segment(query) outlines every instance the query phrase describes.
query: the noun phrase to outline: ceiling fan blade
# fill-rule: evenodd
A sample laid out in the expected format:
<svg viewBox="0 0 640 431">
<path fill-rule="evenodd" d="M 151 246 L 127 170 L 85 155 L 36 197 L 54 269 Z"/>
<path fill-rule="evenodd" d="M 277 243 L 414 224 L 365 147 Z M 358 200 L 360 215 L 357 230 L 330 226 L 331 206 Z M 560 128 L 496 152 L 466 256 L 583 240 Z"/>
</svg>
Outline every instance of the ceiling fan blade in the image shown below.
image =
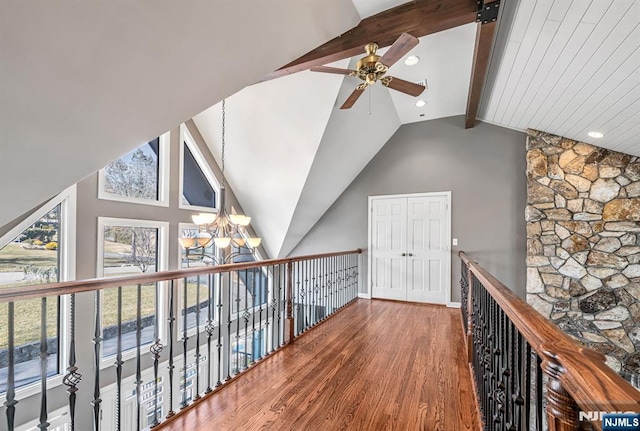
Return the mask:
<svg viewBox="0 0 640 431">
<path fill-rule="evenodd" d="M 353 70 L 337 68 L 325 66 L 315 66 L 310 68 L 311 71 L 318 72 L 331 73 L 335 74 L 352 75 L 350 74 L 355 73 L 357 72 Z"/>
<path fill-rule="evenodd" d="M 395 90 L 408 94 L 414 97 L 420 95 L 424 91 L 426 87 L 418 84 L 397 78 L 393 77 L 385 77 L 391 79 L 385 79 L 382 81 L 383 85 Z"/>
<path fill-rule="evenodd" d="M 366 87 L 364 88 L 360 88 L 360 86 L 354 90 L 341 107 L 340 109 L 347 109 L 351 108 L 362 94 L 364 91 Z"/>
<path fill-rule="evenodd" d="M 380 63 L 384 64 L 385 66 L 390 67 L 401 58 L 417 45 L 419 44 L 419 40 L 415 37 L 407 33 L 402 33 L 398 38 L 393 44 L 385 53 L 380 60 Z"/>
</svg>

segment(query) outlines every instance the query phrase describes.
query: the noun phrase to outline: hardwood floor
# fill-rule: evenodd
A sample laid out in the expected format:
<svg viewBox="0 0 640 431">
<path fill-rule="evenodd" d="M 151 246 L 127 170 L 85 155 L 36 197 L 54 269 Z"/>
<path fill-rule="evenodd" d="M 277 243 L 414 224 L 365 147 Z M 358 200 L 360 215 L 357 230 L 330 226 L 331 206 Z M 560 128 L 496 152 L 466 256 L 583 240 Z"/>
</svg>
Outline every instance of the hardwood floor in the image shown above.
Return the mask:
<svg viewBox="0 0 640 431">
<path fill-rule="evenodd" d="M 475 404 L 465 350 L 459 310 L 436 306 L 386 301 L 361 299 L 324 323 L 305 334 L 292 345 L 275 354 L 230 384 L 158 429 L 198 431 L 209 430 L 399 430 L 458 431 L 479 429 Z"/>
</svg>

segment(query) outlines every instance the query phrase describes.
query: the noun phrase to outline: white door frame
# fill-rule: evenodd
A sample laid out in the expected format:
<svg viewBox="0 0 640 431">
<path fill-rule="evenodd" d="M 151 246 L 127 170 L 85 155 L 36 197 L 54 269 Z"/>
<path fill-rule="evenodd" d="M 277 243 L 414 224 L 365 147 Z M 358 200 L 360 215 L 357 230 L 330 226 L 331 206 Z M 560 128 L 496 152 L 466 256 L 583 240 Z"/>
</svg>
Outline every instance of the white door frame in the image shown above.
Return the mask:
<svg viewBox="0 0 640 431">
<path fill-rule="evenodd" d="M 433 192 L 387 195 L 374 195 L 368 197 L 368 224 L 367 257 L 367 278 L 366 282 L 367 290 L 367 294 L 362 297 L 372 298 L 372 257 L 371 253 L 372 241 L 372 234 L 371 230 L 372 224 L 372 219 L 373 201 L 377 199 L 405 198 L 418 197 L 424 197 L 445 196 L 446 200 L 446 213 L 445 217 L 446 225 L 446 249 L 448 252 L 445 261 L 445 286 L 446 306 L 456 306 L 451 301 L 451 208 L 451 191 L 442 191 L 440 192 Z"/>
</svg>

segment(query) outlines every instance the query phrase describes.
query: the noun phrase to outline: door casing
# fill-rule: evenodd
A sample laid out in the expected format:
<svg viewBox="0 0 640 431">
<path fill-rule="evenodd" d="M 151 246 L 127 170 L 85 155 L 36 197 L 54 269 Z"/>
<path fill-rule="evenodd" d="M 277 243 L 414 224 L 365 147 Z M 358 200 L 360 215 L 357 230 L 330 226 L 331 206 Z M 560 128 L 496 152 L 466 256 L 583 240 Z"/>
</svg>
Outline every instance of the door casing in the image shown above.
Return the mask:
<svg viewBox="0 0 640 431">
<path fill-rule="evenodd" d="M 443 278 L 446 303 L 447 306 L 456 305 L 451 302 L 451 207 L 452 209 L 451 200 L 452 191 L 441 191 L 439 192 L 431 192 L 404 194 L 382 195 L 374 195 L 368 197 L 368 222 L 367 277 L 366 283 L 367 289 L 367 294 L 362 296 L 371 298 L 372 292 L 372 256 L 371 252 L 372 238 L 372 221 L 373 201 L 377 199 L 409 198 L 416 197 L 424 197 L 445 196 L 446 200 L 446 212 L 445 216 L 446 226 L 445 232 L 446 238 L 445 242 L 447 254 L 445 261 L 444 276 Z"/>
</svg>

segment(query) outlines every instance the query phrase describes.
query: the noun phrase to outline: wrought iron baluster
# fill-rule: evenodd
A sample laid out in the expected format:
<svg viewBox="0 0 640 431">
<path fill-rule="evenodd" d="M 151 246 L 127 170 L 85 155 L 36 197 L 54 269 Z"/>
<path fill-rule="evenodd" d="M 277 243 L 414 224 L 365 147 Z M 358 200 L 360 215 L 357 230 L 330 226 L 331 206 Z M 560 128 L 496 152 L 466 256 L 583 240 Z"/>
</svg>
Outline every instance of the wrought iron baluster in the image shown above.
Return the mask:
<svg viewBox="0 0 640 431">
<path fill-rule="evenodd" d="M 307 277 L 308 285 L 308 289 L 310 296 L 311 301 L 312 319 L 312 324 L 316 325 L 318 321 L 317 298 L 317 290 L 313 283 L 312 275 L 313 267 L 313 261 L 309 260 L 307 261 L 308 269 L 308 273 Z"/>
<path fill-rule="evenodd" d="M 235 298 L 236 306 L 236 321 L 235 342 L 236 346 L 235 351 L 235 362 L 236 366 L 234 370 L 232 370 L 235 376 L 239 372 L 240 368 L 239 353 L 240 327 L 240 321 L 241 317 L 240 310 L 240 278 L 239 273 L 235 272 L 235 282 L 236 300 Z"/>
<path fill-rule="evenodd" d="M 530 430 L 531 417 L 532 391 L 532 377 L 533 379 L 532 370 L 532 350 L 530 345 L 525 340 L 525 368 L 526 372 L 525 379 L 525 420 L 525 429 Z"/>
<path fill-rule="evenodd" d="M 240 358 L 244 361 L 243 369 L 247 369 L 249 361 L 247 355 L 248 345 L 249 347 L 248 340 L 249 332 L 248 327 L 248 323 L 250 316 L 253 320 L 253 331 L 252 335 L 255 339 L 255 313 L 248 311 L 251 310 L 252 312 L 255 305 L 256 289 L 255 282 L 255 278 L 252 278 L 250 282 L 252 292 L 253 292 L 251 303 L 252 307 L 249 308 L 248 296 L 249 286 L 245 284 L 244 290 L 245 300 L 245 309 L 242 316 L 244 321 L 245 328 L 244 329 L 244 349 L 243 356 Z M 249 278 L 247 278 L 248 272 L 245 268 L 245 278 L 246 282 L 249 282 Z M 252 268 L 252 277 L 255 277 L 255 272 Z M 240 369 L 240 363 L 238 367 Z M 239 344 L 238 349 L 239 351 Z"/>
<path fill-rule="evenodd" d="M 213 274 L 208 274 L 208 292 L 207 315 L 207 323 L 205 327 L 205 330 L 207 334 L 207 388 L 204 394 L 212 392 L 212 369 L 211 371 L 212 363 L 211 354 L 212 349 L 211 346 L 213 334 L 215 330 L 215 326 L 213 323 L 213 312 L 214 290 L 214 283 Z"/>
<path fill-rule="evenodd" d="M 334 289 L 334 300 L 335 308 L 338 309 L 342 306 L 341 305 L 339 301 L 339 286 L 338 282 L 337 263 L 337 256 L 336 258 L 335 256 L 330 258 L 332 267 L 332 274 Z"/>
<path fill-rule="evenodd" d="M 217 377 L 216 388 L 222 384 L 222 371 L 223 367 L 222 360 L 222 330 L 223 308 L 223 301 L 222 297 L 223 285 L 223 280 L 222 273 L 218 273 L 216 278 L 217 280 L 217 286 L 216 284 L 218 298 L 217 301 L 217 314 L 218 312 L 217 321 L 218 329 L 216 349 L 217 347 L 217 356 L 218 360 L 217 365 Z"/>
<path fill-rule="evenodd" d="M 195 395 L 192 400 L 198 400 L 200 397 L 200 357 L 201 359 L 200 350 L 200 292 L 201 276 L 199 275 L 197 276 L 196 295 L 196 322 L 195 326 L 196 330 L 195 351 L 195 385 Z M 185 315 L 186 317 L 186 310 Z"/>
<path fill-rule="evenodd" d="M 94 346 L 94 390 L 92 403 L 93 409 L 93 425 L 94 431 L 100 431 L 100 407 L 101 403 L 100 382 L 100 361 L 102 336 L 100 319 L 101 313 L 101 291 L 95 291 L 95 309 L 94 332 L 93 342 Z"/>
<path fill-rule="evenodd" d="M 47 298 L 43 297 L 41 300 L 41 323 L 40 346 L 40 367 L 41 379 L 40 383 L 41 389 L 40 415 L 38 428 L 43 431 L 48 429 L 49 424 L 47 420 L 48 419 L 47 406 L 47 359 L 49 355 L 48 351 L 47 332 Z"/>
<path fill-rule="evenodd" d="M 158 317 L 160 314 L 160 283 L 156 281 L 154 290 L 155 300 L 154 334 L 154 342 L 150 347 L 150 353 L 153 358 L 154 386 L 153 396 L 154 398 L 154 409 L 152 423 L 148 425 L 152 427 L 159 424 L 159 416 L 158 412 L 159 408 L 159 364 L 160 356 L 164 346 L 162 344 L 159 335 L 160 322 L 158 321 Z M 172 332 L 170 329 L 170 335 L 172 338 Z"/>
<path fill-rule="evenodd" d="M 78 367 L 76 367 L 75 330 L 76 309 L 75 294 L 71 294 L 69 298 L 70 305 L 69 328 L 69 335 L 70 339 L 69 346 L 69 356 L 67 372 L 63 379 L 63 383 L 67 388 L 69 395 L 69 431 L 75 431 L 75 417 L 76 397 L 77 387 L 81 380 L 82 376 L 78 371 Z M 9 399 L 7 393 L 7 400 Z"/>
<path fill-rule="evenodd" d="M 174 371 L 175 367 L 174 362 L 174 339 L 176 336 L 174 333 L 174 328 L 175 316 L 174 312 L 175 308 L 175 300 L 174 300 L 176 285 L 176 279 L 172 279 L 170 284 L 169 301 L 169 315 L 168 319 L 169 331 L 169 350 L 168 354 L 169 358 L 168 368 L 169 398 L 169 409 L 166 417 L 169 418 L 175 415 L 173 408 L 174 382 Z"/>
<path fill-rule="evenodd" d="M 263 358 L 262 349 L 262 341 L 267 330 L 265 329 L 264 334 L 262 331 L 262 320 L 263 307 L 265 286 L 263 285 L 264 279 L 261 273 L 261 268 L 253 268 L 260 275 L 259 280 L 259 296 L 258 303 L 259 301 L 258 322 L 258 330 L 259 338 L 258 336 L 257 359 L 259 360 Z M 256 352 L 256 348 L 255 344 L 256 340 L 254 336 L 253 345 L 253 351 Z M 255 310 L 252 311 L 255 317 Z M 267 320 L 268 318 L 268 312 L 267 314 Z"/>
<path fill-rule="evenodd" d="M 293 304 L 295 305 L 294 311 L 295 315 L 294 321 L 295 325 L 295 332 L 296 336 L 300 334 L 302 330 L 303 315 L 304 311 L 301 307 L 301 293 L 300 289 L 301 277 L 301 265 L 299 261 L 294 263 L 294 272 L 296 281 L 295 284 L 295 291 Z"/>
<path fill-rule="evenodd" d="M 118 286 L 117 291 L 117 335 L 116 346 L 117 350 L 116 355 L 116 361 L 113 363 L 116 368 L 116 404 L 115 408 L 116 424 L 116 431 L 120 431 L 121 427 L 122 387 L 122 367 L 123 363 L 122 356 L 122 286 Z"/>
<path fill-rule="evenodd" d="M 187 293 L 188 281 L 186 277 L 183 280 L 183 297 L 182 312 L 183 316 L 182 327 L 183 361 L 182 375 L 181 396 L 180 408 L 183 409 L 188 406 L 187 397 L 187 367 L 188 369 L 187 360 L 188 338 L 187 323 L 187 300 L 188 298 Z"/>
<path fill-rule="evenodd" d="M 286 266 L 280 263 L 278 271 L 278 297 L 277 306 L 278 308 L 277 313 L 278 319 L 277 323 L 278 343 L 278 349 L 282 346 L 284 342 L 284 328 L 282 325 L 282 317 L 285 310 L 284 303 L 285 299 L 283 293 L 284 289 L 283 288 L 286 281 L 284 274 L 286 274 Z"/>
<path fill-rule="evenodd" d="M 259 354 L 261 354 L 261 357 L 265 357 L 269 355 L 271 351 L 270 352 L 271 327 L 271 323 L 269 319 L 270 315 L 270 295 L 271 287 L 269 286 L 268 267 L 258 268 L 261 273 L 261 285 L 263 286 L 261 291 L 264 292 L 261 304 L 264 302 L 265 321 L 264 332 L 261 338 Z"/>
<path fill-rule="evenodd" d="M 135 383 L 136 387 L 136 430 L 141 430 L 141 387 L 142 383 L 141 368 L 141 347 L 142 341 L 141 332 L 142 328 L 141 319 L 142 288 L 141 284 L 137 284 L 136 309 L 136 379 Z"/>
<path fill-rule="evenodd" d="M 227 366 L 227 373 L 225 381 L 231 379 L 231 362 L 232 358 L 231 351 L 232 346 L 231 337 L 231 328 L 232 322 L 231 318 L 232 314 L 232 307 L 231 284 L 231 274 L 229 271 L 223 279 L 223 281 L 226 277 L 227 293 L 228 302 L 227 307 L 227 325 L 226 340 L 227 340 L 225 352 L 225 358 Z"/>
<path fill-rule="evenodd" d="M 15 398 L 15 343 L 14 339 L 15 313 L 15 302 L 8 302 L 8 308 L 7 325 L 8 333 L 8 348 L 7 352 L 8 356 L 7 373 L 7 380 L 6 399 L 4 405 L 6 407 L 7 429 L 10 431 L 14 431 L 15 425 L 15 406 L 19 403 Z"/>
<path fill-rule="evenodd" d="M 269 273 L 273 275 L 269 278 L 270 286 L 271 302 L 270 306 L 272 315 L 271 324 L 271 347 L 270 352 L 273 352 L 275 350 L 276 338 L 279 338 L 279 333 L 276 326 L 276 312 L 278 301 L 276 289 L 277 284 L 276 279 L 277 276 L 275 267 L 271 265 Z"/>
<path fill-rule="evenodd" d="M 251 333 L 252 333 L 252 353 L 251 360 L 254 361 L 253 355 L 253 351 L 255 351 L 255 346 L 253 346 L 255 342 L 256 336 L 256 330 L 255 321 L 256 315 L 255 310 L 256 304 L 256 300 L 260 301 L 259 293 L 261 289 L 257 285 L 257 279 L 256 268 L 252 268 L 252 277 L 253 293 L 251 303 L 251 309 L 248 305 L 248 302 L 246 302 L 247 308 L 251 310 L 252 328 Z M 245 340 L 246 340 L 248 331 L 249 330 L 245 329 Z M 245 349 L 247 349 L 249 344 L 245 341 Z"/>
<path fill-rule="evenodd" d="M 537 430 L 544 430 L 543 415 L 543 374 L 541 366 L 542 360 L 538 355 L 534 353 L 536 360 L 536 402 L 536 422 Z"/>
<path fill-rule="evenodd" d="M 518 331 L 516 335 L 517 370 L 518 374 L 514 396 L 514 402 L 517 407 L 517 412 L 518 412 L 515 423 L 516 423 L 519 430 L 526 426 L 525 415 L 523 411 L 525 400 L 523 392 L 523 387 L 526 388 L 526 380 L 529 374 L 525 367 L 526 361 L 522 359 L 525 354 L 525 340 L 521 333 Z"/>
</svg>

